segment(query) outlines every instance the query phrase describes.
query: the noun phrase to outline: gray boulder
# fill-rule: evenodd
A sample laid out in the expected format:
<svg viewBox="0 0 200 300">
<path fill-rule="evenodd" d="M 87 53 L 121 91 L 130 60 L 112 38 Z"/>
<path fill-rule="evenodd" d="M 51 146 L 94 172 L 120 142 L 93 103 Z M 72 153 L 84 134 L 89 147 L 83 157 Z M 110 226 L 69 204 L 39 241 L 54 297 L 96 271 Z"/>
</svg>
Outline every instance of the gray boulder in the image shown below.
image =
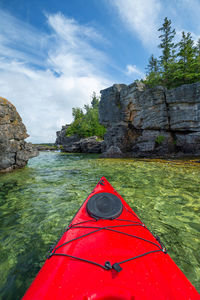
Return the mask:
<svg viewBox="0 0 200 300">
<path fill-rule="evenodd" d="M 81 147 L 80 138 L 76 135 L 72 135 L 74 136 L 67 137 L 64 139 L 64 143 L 60 145 L 62 146 L 62 151 L 67 152 L 71 152 L 71 153 L 75 152 L 80 153 L 81 151 Z"/>
<path fill-rule="evenodd" d="M 0 171 L 9 171 L 13 169 L 22 167 L 26 165 L 29 159 L 33 157 L 38 155 L 37 149 L 33 147 L 32 143 L 27 143 L 24 141 L 28 136 L 25 125 L 22 122 L 22 120 L 15 108 L 9 101 L 4 98 L 0 98 Z"/>
<path fill-rule="evenodd" d="M 122 157 L 122 153 L 120 149 L 119 148 L 115 146 L 111 146 L 108 150 L 101 155 L 102 158 L 118 158 Z"/>
<path fill-rule="evenodd" d="M 68 144 L 69 139 L 66 135 L 66 131 L 69 126 L 70 125 L 64 125 L 61 130 L 56 132 L 56 137 L 57 135 L 56 139 L 55 144 L 59 146 L 60 145 L 64 145 L 65 143 Z"/>
<path fill-rule="evenodd" d="M 104 141 L 99 141 L 97 137 L 95 136 L 93 136 L 88 138 L 82 139 L 80 140 L 81 150 L 81 152 L 86 153 L 101 153 L 102 142 Z"/>
</svg>

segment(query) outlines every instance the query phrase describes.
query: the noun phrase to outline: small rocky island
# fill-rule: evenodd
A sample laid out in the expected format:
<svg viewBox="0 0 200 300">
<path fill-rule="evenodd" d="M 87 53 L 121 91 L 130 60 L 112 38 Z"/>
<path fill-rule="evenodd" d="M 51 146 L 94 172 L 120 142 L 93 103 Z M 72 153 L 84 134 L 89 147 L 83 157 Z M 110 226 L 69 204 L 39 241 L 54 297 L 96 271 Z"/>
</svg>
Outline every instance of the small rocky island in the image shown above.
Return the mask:
<svg viewBox="0 0 200 300">
<path fill-rule="evenodd" d="M 61 131 L 57 132 L 57 137 L 56 144 L 63 145 L 63 151 L 70 152 L 90 152 L 97 153 L 101 152 L 103 157 L 159 157 L 182 156 L 189 155 L 193 156 L 200 155 L 200 82 L 180 86 L 176 88 L 170 89 L 160 86 L 149 88 L 141 82 L 137 81 L 129 85 L 121 84 L 114 84 L 113 86 L 101 91 L 101 99 L 99 105 L 99 115 L 100 123 L 106 127 L 106 133 L 104 137 L 104 141 L 99 142 L 96 137 L 81 139 L 77 136 L 66 137 L 67 126 L 63 126 Z"/>
<path fill-rule="evenodd" d="M 103 141 L 99 141 L 97 136 L 94 136 L 86 138 L 81 138 L 77 135 L 73 135 L 69 137 L 66 136 L 66 131 L 69 125 L 65 125 L 64 127 L 63 125 L 61 131 L 57 131 L 57 136 L 55 144 L 59 147 L 61 147 L 62 152 L 77 153 L 101 153 Z"/>
<path fill-rule="evenodd" d="M 10 171 L 14 169 L 24 167 L 27 163 L 29 159 L 38 155 L 38 151 L 33 147 L 31 143 L 24 142 L 28 136 L 25 125 L 23 123 L 21 118 L 16 109 L 14 105 L 12 105 L 9 101 L 4 98 L 0 97 L 0 172 Z"/>
</svg>

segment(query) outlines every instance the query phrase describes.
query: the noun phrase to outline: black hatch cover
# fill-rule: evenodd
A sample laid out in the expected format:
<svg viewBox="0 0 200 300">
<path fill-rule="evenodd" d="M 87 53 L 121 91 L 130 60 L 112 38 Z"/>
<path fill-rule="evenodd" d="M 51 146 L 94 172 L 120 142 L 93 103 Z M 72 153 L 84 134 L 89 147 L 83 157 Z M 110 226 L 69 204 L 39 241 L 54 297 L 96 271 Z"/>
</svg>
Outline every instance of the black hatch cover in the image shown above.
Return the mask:
<svg viewBox="0 0 200 300">
<path fill-rule="evenodd" d="M 117 196 L 110 193 L 98 193 L 91 197 L 88 201 L 86 207 L 88 212 L 90 216 L 96 219 L 114 219 L 118 217 L 121 213 L 123 208 L 121 201 Z"/>
</svg>

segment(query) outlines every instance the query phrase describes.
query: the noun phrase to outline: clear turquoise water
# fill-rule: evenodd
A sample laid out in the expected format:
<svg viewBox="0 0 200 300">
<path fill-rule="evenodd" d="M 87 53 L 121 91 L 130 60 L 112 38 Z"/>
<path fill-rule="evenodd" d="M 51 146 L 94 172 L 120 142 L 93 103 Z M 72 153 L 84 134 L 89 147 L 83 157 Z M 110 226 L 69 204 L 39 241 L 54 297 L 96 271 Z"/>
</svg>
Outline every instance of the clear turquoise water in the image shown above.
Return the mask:
<svg viewBox="0 0 200 300">
<path fill-rule="evenodd" d="M 141 218 L 148 227 L 161 237 L 171 256 L 200 293 L 200 167 L 199 163 L 176 161 L 147 160 L 127 159 L 100 159 L 95 155 L 74 155 L 51 152 L 42 152 L 39 157 L 31 159 L 27 167 L 8 174 L 0 174 L 0 228 L 1 232 L 0 267 L 0 299 L 20 299 L 41 267 L 51 244 L 54 244 L 83 201 L 95 186 L 101 176 L 105 176 Z"/>
</svg>

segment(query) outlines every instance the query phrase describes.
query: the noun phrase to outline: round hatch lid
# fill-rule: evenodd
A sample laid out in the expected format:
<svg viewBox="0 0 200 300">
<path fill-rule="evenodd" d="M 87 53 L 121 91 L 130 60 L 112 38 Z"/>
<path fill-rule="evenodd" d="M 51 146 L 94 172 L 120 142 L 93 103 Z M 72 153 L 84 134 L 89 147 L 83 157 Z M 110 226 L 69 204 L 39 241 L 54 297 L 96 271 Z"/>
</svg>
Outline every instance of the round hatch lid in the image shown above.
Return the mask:
<svg viewBox="0 0 200 300">
<path fill-rule="evenodd" d="M 117 196 L 110 193 L 98 193 L 91 197 L 88 201 L 86 207 L 88 212 L 90 216 L 96 219 L 114 219 L 118 217 L 121 213 L 123 208 L 121 201 Z"/>
</svg>

